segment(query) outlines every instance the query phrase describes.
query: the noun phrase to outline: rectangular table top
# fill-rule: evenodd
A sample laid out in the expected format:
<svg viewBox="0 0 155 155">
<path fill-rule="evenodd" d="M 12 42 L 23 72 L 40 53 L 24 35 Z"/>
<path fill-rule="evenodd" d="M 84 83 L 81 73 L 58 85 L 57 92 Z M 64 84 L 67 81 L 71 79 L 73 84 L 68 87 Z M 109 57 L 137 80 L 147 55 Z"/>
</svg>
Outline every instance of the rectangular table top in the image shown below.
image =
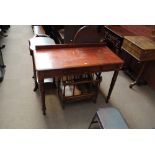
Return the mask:
<svg viewBox="0 0 155 155">
<path fill-rule="evenodd" d="M 38 71 L 46 70 L 63 69 L 68 69 L 81 68 L 95 66 L 103 66 L 116 64 L 120 65 L 123 64 L 123 60 L 122 60 L 107 47 L 105 46 L 103 47 L 71 47 L 53 48 L 44 48 L 38 49 L 34 51 L 34 57 L 36 69 Z"/>
</svg>

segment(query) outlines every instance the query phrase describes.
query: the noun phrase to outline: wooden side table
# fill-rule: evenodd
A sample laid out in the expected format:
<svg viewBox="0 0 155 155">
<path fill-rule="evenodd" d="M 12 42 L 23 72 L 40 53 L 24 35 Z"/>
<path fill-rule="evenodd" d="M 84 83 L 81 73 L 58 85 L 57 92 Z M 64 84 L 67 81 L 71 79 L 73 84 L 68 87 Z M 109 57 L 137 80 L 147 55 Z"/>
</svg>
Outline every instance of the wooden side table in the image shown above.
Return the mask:
<svg viewBox="0 0 155 155">
<path fill-rule="evenodd" d="M 54 77 L 60 77 L 60 78 L 64 76 L 77 76 L 85 74 L 99 73 L 97 76 L 100 78 L 100 74 L 102 72 L 113 71 L 113 76 L 110 85 L 107 97 L 106 98 L 106 102 L 108 102 L 115 84 L 119 71 L 123 64 L 123 60 L 122 60 L 116 55 L 107 47 L 103 43 L 101 44 L 80 44 L 72 45 L 64 44 L 60 45 L 40 46 L 36 46 L 36 51 L 35 49 L 33 53 L 34 57 L 34 63 L 37 75 L 40 93 L 41 95 L 42 108 L 44 116 L 46 114 L 45 95 L 44 79 Z"/>
</svg>

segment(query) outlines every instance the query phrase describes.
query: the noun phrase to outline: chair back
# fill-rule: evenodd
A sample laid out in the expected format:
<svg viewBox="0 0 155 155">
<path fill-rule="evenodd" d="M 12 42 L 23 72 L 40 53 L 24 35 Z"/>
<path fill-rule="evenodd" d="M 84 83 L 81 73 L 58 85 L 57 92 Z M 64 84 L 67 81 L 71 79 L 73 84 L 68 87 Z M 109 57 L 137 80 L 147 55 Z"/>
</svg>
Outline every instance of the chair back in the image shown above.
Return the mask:
<svg viewBox="0 0 155 155">
<path fill-rule="evenodd" d="M 88 25 L 90 26 L 84 26 L 79 29 L 76 33 L 73 40 L 73 43 L 100 43 L 104 42 L 104 35 L 98 31 L 98 30 L 97 26 L 93 25 Z"/>
</svg>

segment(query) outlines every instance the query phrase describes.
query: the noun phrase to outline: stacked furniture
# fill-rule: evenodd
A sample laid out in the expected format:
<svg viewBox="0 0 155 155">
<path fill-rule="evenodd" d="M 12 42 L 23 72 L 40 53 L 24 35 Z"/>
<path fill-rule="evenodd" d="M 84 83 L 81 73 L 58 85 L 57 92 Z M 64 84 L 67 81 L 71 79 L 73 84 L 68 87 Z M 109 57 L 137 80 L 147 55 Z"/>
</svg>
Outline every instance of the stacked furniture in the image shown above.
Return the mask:
<svg viewBox="0 0 155 155">
<path fill-rule="evenodd" d="M 110 26 L 105 26 L 105 39 L 108 47 L 109 47 L 118 55 L 125 61 L 123 69 L 134 81 L 138 78 L 139 83 L 137 84 L 146 84 L 146 83 L 155 90 L 155 71 L 154 73 L 155 61 L 153 60 L 149 61 L 141 74 L 140 78 L 139 79 L 138 77 L 141 69 L 144 67 L 142 63 L 132 54 L 123 48 L 121 48 L 123 43 L 124 38 L 127 36 L 143 36 L 150 40 L 155 44 L 154 30 L 154 26 L 152 25 L 120 25 L 122 26 L 116 25 L 118 26 L 112 25 L 108 25 Z M 146 49 L 142 51 L 145 51 L 146 53 L 150 53 L 146 51 L 149 49 Z M 130 43 L 127 45 L 130 46 Z"/>
</svg>

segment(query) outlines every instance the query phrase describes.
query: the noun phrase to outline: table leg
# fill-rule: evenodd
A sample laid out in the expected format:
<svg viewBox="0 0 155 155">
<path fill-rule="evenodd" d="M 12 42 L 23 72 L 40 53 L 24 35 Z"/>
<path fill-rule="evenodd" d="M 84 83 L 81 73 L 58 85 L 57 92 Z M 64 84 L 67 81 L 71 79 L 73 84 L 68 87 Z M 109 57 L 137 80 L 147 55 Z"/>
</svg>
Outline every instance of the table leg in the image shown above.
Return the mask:
<svg viewBox="0 0 155 155">
<path fill-rule="evenodd" d="M 46 111 L 45 98 L 45 92 L 44 83 L 44 79 L 40 80 L 39 81 L 39 86 L 41 98 L 42 108 L 43 114 L 46 115 Z"/>
<path fill-rule="evenodd" d="M 35 66 L 34 61 L 33 51 L 31 55 L 32 56 L 33 68 L 33 77 L 32 77 L 34 80 L 35 86 L 33 90 L 34 91 L 36 91 L 38 88 L 37 78 Z"/>
<path fill-rule="evenodd" d="M 111 82 L 108 94 L 106 100 L 106 102 L 107 104 L 109 100 L 114 86 L 119 72 L 119 70 L 118 70 L 114 71 L 114 72 Z"/>
<path fill-rule="evenodd" d="M 129 86 L 131 89 L 134 85 L 138 84 L 139 81 L 142 74 L 144 70 L 145 66 L 145 64 L 147 63 L 143 62 L 142 66 L 135 81 L 130 84 Z"/>
<path fill-rule="evenodd" d="M 99 92 L 100 84 L 102 80 L 102 78 L 101 73 L 103 72 L 94 73 L 96 74 L 96 80 L 100 81 L 98 82 L 97 83 L 97 88 L 95 97 L 93 98 L 93 102 L 96 103 L 96 100 Z"/>
</svg>

